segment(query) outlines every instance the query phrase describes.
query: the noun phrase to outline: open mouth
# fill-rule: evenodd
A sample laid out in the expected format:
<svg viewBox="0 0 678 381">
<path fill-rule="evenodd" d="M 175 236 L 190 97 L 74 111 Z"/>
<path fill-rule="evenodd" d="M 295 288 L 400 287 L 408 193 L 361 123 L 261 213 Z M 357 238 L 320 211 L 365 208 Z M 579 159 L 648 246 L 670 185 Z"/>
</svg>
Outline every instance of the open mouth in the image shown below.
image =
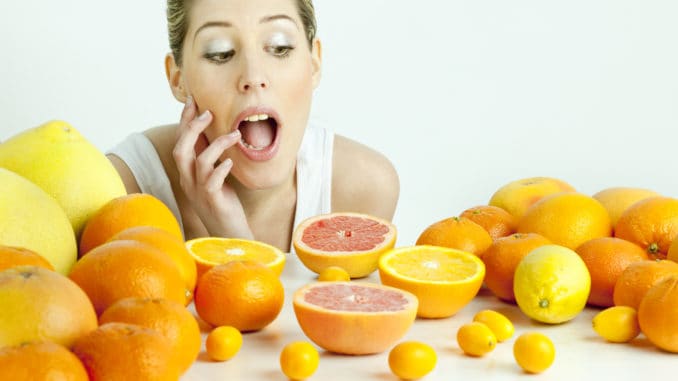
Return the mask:
<svg viewBox="0 0 678 381">
<path fill-rule="evenodd" d="M 271 159 L 277 149 L 279 124 L 275 117 L 268 113 L 259 113 L 246 116 L 238 125 L 241 135 L 240 148 L 250 159 L 259 161 Z"/>
</svg>

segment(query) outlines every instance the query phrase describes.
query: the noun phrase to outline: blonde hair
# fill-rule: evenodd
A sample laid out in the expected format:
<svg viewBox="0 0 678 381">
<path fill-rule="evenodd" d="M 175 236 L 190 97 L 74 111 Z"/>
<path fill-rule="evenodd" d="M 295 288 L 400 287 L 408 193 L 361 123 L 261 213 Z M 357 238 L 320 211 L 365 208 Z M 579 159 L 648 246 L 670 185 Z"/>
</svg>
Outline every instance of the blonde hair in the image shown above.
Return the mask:
<svg viewBox="0 0 678 381">
<path fill-rule="evenodd" d="M 169 41 L 170 48 L 174 56 L 175 62 L 181 67 L 183 43 L 188 30 L 189 12 L 194 0 L 167 0 L 167 17 Z M 312 0 L 296 0 L 297 9 L 305 31 L 307 40 L 310 48 L 315 37 L 317 27 L 314 8 Z"/>
</svg>

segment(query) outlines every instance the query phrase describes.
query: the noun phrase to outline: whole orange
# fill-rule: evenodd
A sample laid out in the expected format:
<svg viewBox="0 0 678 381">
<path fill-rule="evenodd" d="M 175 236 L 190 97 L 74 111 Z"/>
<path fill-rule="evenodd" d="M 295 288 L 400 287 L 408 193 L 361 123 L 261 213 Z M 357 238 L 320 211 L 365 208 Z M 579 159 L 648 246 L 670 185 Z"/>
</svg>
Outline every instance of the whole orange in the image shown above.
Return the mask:
<svg viewBox="0 0 678 381">
<path fill-rule="evenodd" d="M 34 251 L 24 248 L 0 245 L 0 271 L 21 265 L 31 265 L 45 268 L 49 270 L 54 270 L 54 267 L 43 257 Z"/>
<path fill-rule="evenodd" d="M 100 324 L 115 322 L 134 324 L 158 331 L 170 340 L 173 354 L 181 372 L 185 372 L 197 358 L 202 343 L 198 324 L 194 317 L 182 304 L 166 299 L 134 298 L 128 298 L 117 301 L 105 310 L 98 320 Z"/>
<path fill-rule="evenodd" d="M 615 227 L 620 216 L 629 207 L 640 200 L 661 195 L 651 190 L 639 188 L 627 187 L 610 187 L 602 190 L 594 194 L 592 197 L 596 199 L 608 210 L 613 228 Z"/>
<path fill-rule="evenodd" d="M 154 330 L 131 324 L 113 322 L 104 324 L 95 330 L 77 340 L 72 349 L 73 353 L 81 360 L 85 367 L 91 380 L 136 380 L 161 381 L 178 380 L 180 373 L 177 363 L 173 363 L 172 348 L 168 339 L 160 333 Z"/>
<path fill-rule="evenodd" d="M 252 261 L 234 261 L 211 268 L 201 277 L 196 288 L 194 303 L 198 315 L 208 323 L 214 326 L 232 326 L 240 331 L 254 331 L 262 329 L 273 321 L 277 316 L 282 308 L 284 297 L 284 290 L 281 282 L 273 270 L 258 262 Z"/>
<path fill-rule="evenodd" d="M 484 252 L 492 243 L 492 239 L 489 233 L 481 226 L 466 217 L 451 217 L 434 223 L 429 226 L 421 233 L 416 242 L 416 245 L 429 245 L 446 247 L 468 252 L 481 257 Z"/>
<path fill-rule="evenodd" d="M 576 191 L 571 185 L 564 181 L 556 178 L 546 177 L 531 177 L 509 182 L 498 189 L 491 197 L 489 204 L 504 209 L 518 219 L 522 218 L 529 207 L 544 197 L 555 193 Z"/>
<path fill-rule="evenodd" d="M 169 256 L 177 266 L 181 275 L 185 282 L 185 287 L 190 293 L 190 300 L 192 296 L 197 280 L 197 268 L 195 260 L 188 250 L 183 239 L 176 237 L 176 235 L 157 227 L 151 226 L 136 226 L 122 231 L 113 236 L 110 240 L 133 240 L 143 242 L 155 247 Z"/>
<path fill-rule="evenodd" d="M 485 205 L 481 205 L 467 209 L 461 213 L 460 217 L 465 217 L 478 224 L 484 228 L 490 235 L 492 239 L 507 236 L 515 232 L 517 224 L 517 219 L 505 210 L 497 206 Z"/>
<path fill-rule="evenodd" d="M 184 286 L 184 282 L 175 264 L 168 256 L 152 246 L 141 242 L 128 240 L 119 240 L 106 243 L 95 248 L 77 262 L 68 276 L 82 288 L 91 300 L 98 315 L 116 301 L 127 297 L 160 298 L 169 299 L 184 304 L 188 303 L 187 292 Z"/>
<path fill-rule="evenodd" d="M 671 244 L 667 253 L 667 259 L 678 263 L 678 236 L 676 236 Z"/>
<path fill-rule="evenodd" d="M 82 256 L 94 248 L 106 242 L 117 233 L 128 228 L 136 226 L 154 226 L 167 231 L 183 240 L 183 235 L 179 224 L 176 218 L 169 208 L 160 200 L 149 194 L 134 193 L 115 198 L 109 201 L 88 219 L 83 230 L 79 243 L 79 256 Z"/>
<path fill-rule="evenodd" d="M 97 318 L 93 307 L 86 294 L 72 281 L 59 273 L 35 266 L 19 266 L 0 272 L 0 347 L 16 345 L 33 341 L 51 341 L 69 347 L 78 338 L 97 328 Z"/>
<path fill-rule="evenodd" d="M 528 209 L 518 225 L 517 231 L 521 233 L 536 233 L 544 236 L 555 244 L 567 247 L 573 250 L 585 242 L 594 238 L 610 236 L 611 232 L 610 218 L 607 211 L 598 201 L 591 197 L 580 193 L 572 192 L 565 192 L 544 197 Z"/>
<path fill-rule="evenodd" d="M 666 260 L 650 260 L 630 263 L 619 276 L 615 285 L 613 293 L 614 306 L 629 306 L 637 310 L 643 297 L 652 286 L 665 277 L 672 274 L 678 274 L 678 263 Z"/>
<path fill-rule="evenodd" d="M 64 346 L 51 342 L 34 342 L 14 346 L 0 347 L 0 379 L 16 381 L 50 380 L 73 381 L 88 381 L 88 375 L 83 365 L 77 357 Z"/>
<path fill-rule="evenodd" d="M 664 259 L 673 240 L 678 234 L 678 199 L 667 197 L 651 197 L 637 202 L 627 209 L 619 218 L 615 231 L 615 236 L 632 242 L 642 247 L 652 256 L 660 259 Z"/>
<path fill-rule="evenodd" d="M 581 245 L 575 250 L 580 256 L 588 268 L 591 279 L 591 290 L 588 299 L 588 304 L 600 307 L 609 307 L 614 305 L 613 297 L 614 289 L 617 280 L 627 266 L 634 262 L 648 260 L 649 258 L 646 252 L 638 246 L 632 243 L 619 238 L 609 237 L 603 237 L 590 240 Z"/>
<path fill-rule="evenodd" d="M 638 322 L 642 332 L 654 345 L 666 351 L 678 353 L 678 327 L 675 322 L 678 321 L 678 275 L 673 274 L 666 277 L 651 287 L 647 292 L 643 298 L 638 309 Z"/>
<path fill-rule="evenodd" d="M 531 233 L 523 234 L 520 233 L 496 239 L 490 247 L 485 252 L 482 259 L 486 267 L 486 272 L 484 281 L 486 286 L 499 298 L 507 302 L 515 303 L 515 297 L 513 289 L 513 281 L 516 268 L 522 259 L 532 250 L 540 246 L 546 245 L 551 243 L 548 239 L 535 233 Z"/>
</svg>

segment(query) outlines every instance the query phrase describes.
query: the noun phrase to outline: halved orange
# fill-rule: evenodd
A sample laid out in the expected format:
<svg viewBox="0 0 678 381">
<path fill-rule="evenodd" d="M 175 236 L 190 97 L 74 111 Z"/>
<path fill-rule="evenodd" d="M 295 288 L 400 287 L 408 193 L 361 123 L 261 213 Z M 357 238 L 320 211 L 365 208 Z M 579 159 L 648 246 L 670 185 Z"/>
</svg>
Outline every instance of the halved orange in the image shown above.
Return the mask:
<svg viewBox="0 0 678 381">
<path fill-rule="evenodd" d="M 365 277 L 376 270 L 380 255 L 394 247 L 397 233 L 394 225 L 387 221 L 370 215 L 357 213 L 341 213 L 337 212 L 313 217 L 306 219 L 295 229 L 292 239 L 294 248 L 301 262 L 309 269 L 318 274 L 328 267 L 337 266 L 346 270 L 352 278 Z"/>
<path fill-rule="evenodd" d="M 420 245 L 407 247 L 396 248 L 382 255 L 379 261 L 379 274 L 382 283 L 408 291 L 416 295 L 419 301 L 417 316 L 424 318 L 442 318 L 452 316 L 469 303 L 477 294 L 482 284 L 485 274 L 485 267 L 481 259 L 470 253 L 454 249 L 429 245 Z"/>
<path fill-rule="evenodd" d="M 273 270 L 279 277 L 282 272 L 285 262 L 285 254 L 279 249 L 271 245 L 261 242 L 253 240 L 230 238 L 216 237 L 203 237 L 190 240 L 186 242 L 186 247 L 195 260 L 197 267 L 197 280 L 207 271 L 216 265 L 223 264 L 236 260 L 252 260 L 260 262 Z"/>
</svg>

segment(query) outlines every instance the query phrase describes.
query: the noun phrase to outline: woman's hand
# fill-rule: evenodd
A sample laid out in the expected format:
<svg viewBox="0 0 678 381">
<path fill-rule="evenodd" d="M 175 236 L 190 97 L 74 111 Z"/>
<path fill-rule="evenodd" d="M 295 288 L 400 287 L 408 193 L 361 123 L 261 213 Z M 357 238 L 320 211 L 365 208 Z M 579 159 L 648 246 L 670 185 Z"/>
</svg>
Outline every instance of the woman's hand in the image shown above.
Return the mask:
<svg viewBox="0 0 678 381">
<path fill-rule="evenodd" d="M 211 236 L 252 239 L 253 235 L 246 219 L 242 205 L 236 193 L 225 182 L 233 165 L 231 158 L 219 163 L 219 158 L 225 150 L 237 144 L 241 137 L 239 130 L 220 136 L 210 143 L 202 132 L 212 123 L 213 115 L 207 110 L 197 117 L 197 108 L 193 100 L 190 96 L 186 102 L 177 131 L 177 141 L 173 151 L 173 155 L 179 174 L 181 187 Z"/>
</svg>

